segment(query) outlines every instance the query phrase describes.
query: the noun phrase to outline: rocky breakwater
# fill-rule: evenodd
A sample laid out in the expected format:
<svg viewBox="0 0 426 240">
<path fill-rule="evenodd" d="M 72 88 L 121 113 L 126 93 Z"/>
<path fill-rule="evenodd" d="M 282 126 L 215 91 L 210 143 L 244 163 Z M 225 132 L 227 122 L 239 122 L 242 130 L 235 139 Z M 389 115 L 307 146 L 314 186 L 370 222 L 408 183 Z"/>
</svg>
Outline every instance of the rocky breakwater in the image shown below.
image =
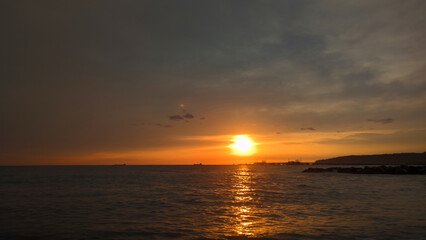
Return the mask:
<svg viewBox="0 0 426 240">
<path fill-rule="evenodd" d="M 343 167 L 319 168 L 309 168 L 303 171 L 303 173 L 315 173 L 334 172 L 341 173 L 364 174 L 401 174 L 399 175 L 409 174 L 426 175 L 426 166 L 410 166 L 403 165 L 399 166 L 381 166 L 373 167 L 369 166 L 363 167 L 347 167 L 343 168 Z"/>
</svg>

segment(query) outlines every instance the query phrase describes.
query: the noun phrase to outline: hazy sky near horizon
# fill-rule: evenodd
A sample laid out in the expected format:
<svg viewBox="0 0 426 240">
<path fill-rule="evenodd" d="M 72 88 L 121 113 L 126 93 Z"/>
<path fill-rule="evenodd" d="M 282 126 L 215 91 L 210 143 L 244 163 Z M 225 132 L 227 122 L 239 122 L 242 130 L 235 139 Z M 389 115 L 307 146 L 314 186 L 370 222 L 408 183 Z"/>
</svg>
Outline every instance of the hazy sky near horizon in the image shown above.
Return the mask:
<svg viewBox="0 0 426 240">
<path fill-rule="evenodd" d="M 37 1 L 5 0 L 0 2 L 1 53 L 0 108 L 0 165 L 43 164 L 107 164 L 125 162 L 132 164 L 189 164 L 195 162 L 218 164 L 259 160 L 276 161 L 299 159 L 305 161 L 341 155 L 404 152 L 422 152 L 426 150 L 426 0 L 393 1 L 389 0 L 342 1 L 338 0 L 314 1 L 105 1 Z M 249 134 L 258 144 L 258 153 L 250 157 L 231 156 L 227 147 L 232 136 L 237 134 Z"/>
</svg>

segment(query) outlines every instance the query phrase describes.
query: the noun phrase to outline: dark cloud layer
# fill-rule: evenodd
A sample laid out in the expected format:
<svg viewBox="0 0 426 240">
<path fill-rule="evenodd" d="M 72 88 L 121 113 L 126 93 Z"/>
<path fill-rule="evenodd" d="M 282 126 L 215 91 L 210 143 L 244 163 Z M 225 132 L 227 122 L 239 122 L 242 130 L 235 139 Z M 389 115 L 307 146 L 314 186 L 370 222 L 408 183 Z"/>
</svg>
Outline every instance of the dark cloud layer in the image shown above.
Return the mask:
<svg viewBox="0 0 426 240">
<path fill-rule="evenodd" d="M 18 155 L 23 152 L 42 154 L 136 149 L 146 147 L 176 145 L 172 136 L 227 134 L 231 132 L 253 130 L 255 124 L 257 131 L 275 131 L 266 127 L 285 122 L 286 129 L 281 132 L 298 130 L 302 126 L 315 126 L 322 131 L 357 130 L 367 127 L 366 116 L 379 127 L 400 129 L 411 128 L 425 128 L 426 114 L 424 110 L 426 90 L 426 33 L 424 29 L 426 2 L 421 0 L 399 1 L 388 0 L 352 1 L 327 0 L 323 1 L 125 1 L 0 1 L 0 59 L 1 69 L 0 92 L 1 126 L 0 143 L 1 161 L 7 161 L 5 156 Z M 207 116 L 209 120 L 186 126 L 172 128 L 165 124 L 146 126 L 135 131 L 132 122 L 161 123 L 167 115 L 171 121 L 191 120 L 195 117 L 188 112 L 170 116 L 182 102 L 199 116 Z M 382 119 L 385 115 L 393 118 Z"/>
</svg>

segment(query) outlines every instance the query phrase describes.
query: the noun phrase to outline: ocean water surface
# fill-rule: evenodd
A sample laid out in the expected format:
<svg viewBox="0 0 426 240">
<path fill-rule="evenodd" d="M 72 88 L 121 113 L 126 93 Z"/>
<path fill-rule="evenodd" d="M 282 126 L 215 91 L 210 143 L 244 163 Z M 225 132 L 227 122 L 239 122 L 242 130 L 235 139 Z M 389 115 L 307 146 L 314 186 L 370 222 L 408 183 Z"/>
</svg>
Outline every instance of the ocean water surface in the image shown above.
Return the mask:
<svg viewBox="0 0 426 240">
<path fill-rule="evenodd" d="M 310 166 L 282 166 L 237 165 L 233 166 L 80 166 L 0 167 L 0 239 L 426 239 L 426 176 L 416 175 L 359 175 L 336 173 L 301 173 Z"/>
</svg>

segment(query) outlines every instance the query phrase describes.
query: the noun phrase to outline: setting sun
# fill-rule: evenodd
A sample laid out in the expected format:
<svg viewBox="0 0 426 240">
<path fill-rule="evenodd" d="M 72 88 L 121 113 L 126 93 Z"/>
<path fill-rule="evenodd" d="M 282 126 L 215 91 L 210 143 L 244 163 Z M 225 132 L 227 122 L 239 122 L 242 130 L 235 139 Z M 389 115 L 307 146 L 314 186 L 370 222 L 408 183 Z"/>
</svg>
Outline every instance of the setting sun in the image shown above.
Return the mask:
<svg viewBox="0 0 426 240">
<path fill-rule="evenodd" d="M 232 153 L 233 155 L 244 156 L 248 156 L 252 155 L 257 152 L 256 146 L 257 144 L 247 135 L 237 135 L 232 138 L 233 144 L 229 145 L 230 149 L 231 147 Z"/>
</svg>

